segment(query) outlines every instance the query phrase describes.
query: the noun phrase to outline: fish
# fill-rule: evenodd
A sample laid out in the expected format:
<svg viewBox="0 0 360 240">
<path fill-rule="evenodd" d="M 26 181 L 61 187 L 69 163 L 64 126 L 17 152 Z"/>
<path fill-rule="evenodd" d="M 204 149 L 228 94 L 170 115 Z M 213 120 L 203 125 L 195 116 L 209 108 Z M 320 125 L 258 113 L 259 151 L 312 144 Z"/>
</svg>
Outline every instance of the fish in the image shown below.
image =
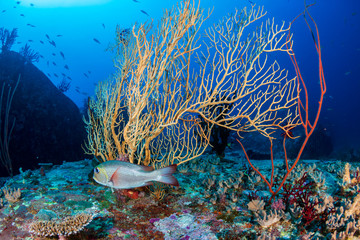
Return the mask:
<svg viewBox="0 0 360 240">
<path fill-rule="evenodd" d="M 64 65 L 64 68 L 68 70 L 69 70 L 69 69 L 68 65 Z"/>
<path fill-rule="evenodd" d="M 18 1 L 17 0 L 16 4 L 20 4 L 22 2 Z"/>
<path fill-rule="evenodd" d="M 36 26 L 29 23 L 28 22 L 27 26 L 33 27 L 37 27 Z"/>
<path fill-rule="evenodd" d="M 33 42 L 33 40 L 29 39 L 28 42 Z"/>
<path fill-rule="evenodd" d="M 51 54 L 54 56 L 56 56 L 56 54 L 54 53 Z"/>
<path fill-rule="evenodd" d="M 117 189 L 130 189 L 144 186 L 153 185 L 153 182 L 159 182 L 175 186 L 180 186 L 177 180 L 172 174 L 176 172 L 177 164 L 174 164 L 167 167 L 155 170 L 152 167 L 134 164 L 127 162 L 116 160 L 111 160 L 102 163 L 95 167 L 94 172 L 93 179 L 98 183 L 102 185 Z"/>
<path fill-rule="evenodd" d="M 50 38 L 48 34 L 45 34 L 46 38 L 50 40 Z"/>
<path fill-rule="evenodd" d="M 6 10 L 2 10 L 2 13 L 6 12 Z"/>
<path fill-rule="evenodd" d="M 89 76 L 85 73 L 83 73 L 86 78 L 89 78 Z"/>
<path fill-rule="evenodd" d="M 56 63 L 54 62 L 51 63 L 55 66 L 56 66 Z"/>
<path fill-rule="evenodd" d="M 146 12 L 147 11 L 142 10 L 140 10 L 142 13 L 148 16 L 150 15 Z"/>
<path fill-rule="evenodd" d="M 55 72 L 53 75 L 58 78 L 58 76 Z"/>
<path fill-rule="evenodd" d="M 20 14 L 20 16 L 25 17 L 25 15 L 24 14 Z"/>
<path fill-rule="evenodd" d="M 68 76 L 66 77 L 70 80 L 72 80 L 72 78 Z"/>
<path fill-rule="evenodd" d="M 55 47 L 56 47 L 56 43 L 52 40 L 53 41 L 49 41 L 49 43 Z"/>
<path fill-rule="evenodd" d="M 40 42 L 41 44 L 45 44 L 44 43 L 41 39 Z"/>
<path fill-rule="evenodd" d="M 65 59 L 64 53 L 61 51 L 59 52 L 63 59 Z"/>
<path fill-rule="evenodd" d="M 92 39 L 96 42 L 96 43 L 101 44 L 99 40 L 95 38 Z"/>
<path fill-rule="evenodd" d="M 102 23 L 102 26 L 105 30 L 105 25 L 106 24 Z"/>
<path fill-rule="evenodd" d="M 29 4 L 31 5 L 29 6 L 34 7 L 34 4 L 32 3 Z"/>
<path fill-rule="evenodd" d="M 63 35 L 59 34 L 55 37 L 63 37 L 61 36 Z"/>
<path fill-rule="evenodd" d="M 140 2 L 136 0 L 132 0 L 133 2 L 140 3 Z"/>
</svg>

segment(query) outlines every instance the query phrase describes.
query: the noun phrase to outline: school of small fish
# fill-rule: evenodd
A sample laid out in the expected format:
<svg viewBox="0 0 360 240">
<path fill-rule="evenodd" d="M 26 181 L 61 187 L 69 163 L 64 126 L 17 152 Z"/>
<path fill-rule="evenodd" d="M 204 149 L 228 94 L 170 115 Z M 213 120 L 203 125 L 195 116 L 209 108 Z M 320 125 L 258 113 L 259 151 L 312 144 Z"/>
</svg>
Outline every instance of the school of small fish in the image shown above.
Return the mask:
<svg viewBox="0 0 360 240">
<path fill-rule="evenodd" d="M 56 42 L 57 38 L 63 37 L 63 34 L 55 34 L 55 35 L 47 33 L 43 35 L 45 38 L 37 40 L 31 39 L 27 40 L 28 43 L 33 43 L 38 42 L 45 46 L 49 45 L 51 50 L 50 52 L 53 57 L 60 56 L 63 61 L 66 61 L 65 52 L 58 50 L 58 46 Z M 59 66 L 63 66 L 64 71 L 56 73 L 54 72 L 51 73 L 49 72 L 45 74 L 50 78 L 59 78 L 60 73 L 62 77 L 62 81 L 67 81 L 69 82 L 73 80 L 69 75 L 71 74 L 70 67 L 66 64 L 57 64 L 58 59 L 54 61 L 50 60 L 44 60 L 47 58 L 43 55 L 39 53 L 39 59 L 43 59 L 48 67 L 52 66 L 58 68 Z M 36 4 L 32 3 L 27 3 L 20 1 L 16 1 L 12 8 L 16 9 L 20 9 L 21 12 L 21 5 L 26 5 L 32 7 L 36 7 Z M 75 91 L 86 96 L 89 96 L 89 94 L 81 91 L 79 86 L 75 86 Z M 90 70 L 83 72 L 83 76 L 87 79 L 90 79 L 91 71 Z M 91 40 L 96 44 L 103 45 L 102 41 L 95 37 Z M 7 14 L 12 11 L 8 9 L 4 9 L 0 11 L 0 18 L 2 14 Z M 26 27 L 32 28 L 36 28 L 37 26 L 31 23 L 26 23 Z M 28 17 L 23 13 L 17 13 L 21 18 L 25 19 Z M 141 9 L 140 12 L 145 15 L 149 17 L 150 16 L 146 11 Z M 125 29 L 123 32 L 124 35 L 129 33 L 129 29 Z M 141 2 L 137 0 L 131 0 L 135 3 L 139 4 Z M 106 28 L 105 24 L 101 23 L 102 28 L 105 30 Z M 21 41 L 17 41 L 16 44 L 24 44 Z"/>
</svg>

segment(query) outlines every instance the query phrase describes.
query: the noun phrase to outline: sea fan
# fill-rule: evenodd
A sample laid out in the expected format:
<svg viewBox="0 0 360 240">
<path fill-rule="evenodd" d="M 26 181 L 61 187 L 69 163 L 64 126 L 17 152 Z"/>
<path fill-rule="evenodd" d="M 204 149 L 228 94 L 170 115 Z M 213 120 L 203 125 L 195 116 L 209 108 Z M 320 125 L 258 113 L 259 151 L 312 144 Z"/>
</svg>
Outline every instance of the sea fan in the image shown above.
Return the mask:
<svg viewBox="0 0 360 240">
<path fill-rule="evenodd" d="M 34 50 L 30 49 L 30 47 L 27 43 L 25 46 L 21 48 L 19 53 L 24 57 L 27 62 L 38 62 L 39 60 L 39 53 L 35 52 Z"/>
<path fill-rule="evenodd" d="M 0 28 L 0 38 L 2 46 L 1 45 L 2 53 L 9 51 L 14 43 L 17 37 L 18 37 L 17 32 L 17 28 L 15 28 L 10 32 L 8 29 Z"/>
</svg>

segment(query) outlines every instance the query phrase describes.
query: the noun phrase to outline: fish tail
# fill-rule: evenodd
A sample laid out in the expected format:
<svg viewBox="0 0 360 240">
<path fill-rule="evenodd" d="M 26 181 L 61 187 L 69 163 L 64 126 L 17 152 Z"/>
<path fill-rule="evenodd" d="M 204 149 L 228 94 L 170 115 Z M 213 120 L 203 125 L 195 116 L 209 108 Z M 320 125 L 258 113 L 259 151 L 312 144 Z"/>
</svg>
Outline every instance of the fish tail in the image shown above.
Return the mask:
<svg viewBox="0 0 360 240">
<path fill-rule="evenodd" d="M 179 184 L 177 180 L 172 174 L 176 172 L 177 166 L 177 164 L 174 164 L 167 167 L 156 170 L 156 175 L 161 176 L 156 181 L 171 185 L 175 186 L 179 186 Z"/>
</svg>

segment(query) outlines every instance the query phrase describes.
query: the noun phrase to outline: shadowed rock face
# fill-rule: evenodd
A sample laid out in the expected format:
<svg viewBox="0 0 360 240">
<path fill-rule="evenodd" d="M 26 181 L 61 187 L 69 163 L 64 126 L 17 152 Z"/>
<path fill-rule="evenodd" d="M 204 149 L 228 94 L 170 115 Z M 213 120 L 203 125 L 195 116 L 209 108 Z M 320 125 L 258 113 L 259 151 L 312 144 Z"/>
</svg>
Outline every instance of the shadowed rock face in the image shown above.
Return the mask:
<svg viewBox="0 0 360 240">
<path fill-rule="evenodd" d="M 17 80 L 20 74 L 20 81 L 14 96 L 10 111 L 9 124 L 15 119 L 15 125 L 10 142 L 10 155 L 13 162 L 14 173 L 17 173 L 20 166 L 24 169 L 35 168 L 39 162 L 50 162 L 56 164 L 62 163 L 62 161 L 73 161 L 78 160 L 84 157 L 81 145 L 84 141 L 85 135 L 85 131 L 84 126 L 80 112 L 77 106 L 67 97 L 49 80 L 47 76 L 32 64 L 26 62 L 22 56 L 14 52 L 7 52 L 4 54 L 0 54 L 0 90 L 5 82 L 5 88 L 2 106 L 2 119 L 4 119 L 4 112 L 9 86 L 14 87 Z M 0 176 L 8 175 L 1 166 Z M 4 126 L 2 126 L 2 133 L 3 133 Z M 1 139 L 4 139 L 1 133 Z"/>
</svg>

